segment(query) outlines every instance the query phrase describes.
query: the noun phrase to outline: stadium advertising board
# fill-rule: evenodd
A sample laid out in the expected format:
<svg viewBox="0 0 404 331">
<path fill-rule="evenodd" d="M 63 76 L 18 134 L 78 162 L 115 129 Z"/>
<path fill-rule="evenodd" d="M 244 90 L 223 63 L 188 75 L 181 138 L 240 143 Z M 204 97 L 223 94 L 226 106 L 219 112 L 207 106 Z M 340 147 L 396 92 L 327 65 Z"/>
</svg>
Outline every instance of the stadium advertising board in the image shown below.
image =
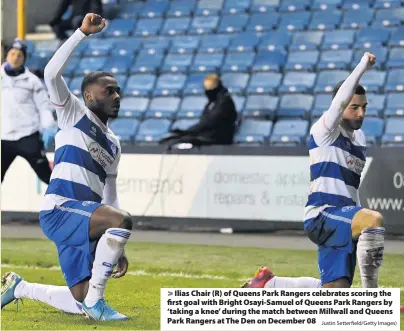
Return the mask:
<svg viewBox="0 0 404 331">
<path fill-rule="evenodd" d="M 301 221 L 309 187 L 309 159 L 304 156 L 261 156 L 243 155 L 237 156 L 189 155 L 122 154 L 117 184 L 121 207 L 136 216 L 179 217 L 293 222 Z M 382 212 L 390 224 L 402 224 L 404 217 L 404 160 L 399 156 L 395 159 L 368 157 L 361 186 L 361 202 L 366 207 L 371 207 Z M 8 172 L 2 190 L 2 211 L 38 212 L 42 196 L 47 187 L 39 181 L 25 160 L 17 159 Z M 53 154 L 49 154 L 49 159 L 53 161 Z"/>
</svg>

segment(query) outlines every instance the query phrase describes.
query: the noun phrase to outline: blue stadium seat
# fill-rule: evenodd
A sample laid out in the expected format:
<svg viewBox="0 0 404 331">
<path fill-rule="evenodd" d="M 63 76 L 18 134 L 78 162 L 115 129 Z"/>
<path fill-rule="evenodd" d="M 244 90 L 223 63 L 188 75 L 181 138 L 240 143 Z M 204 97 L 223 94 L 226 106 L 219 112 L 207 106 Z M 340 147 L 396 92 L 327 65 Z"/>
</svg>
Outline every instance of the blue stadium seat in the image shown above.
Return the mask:
<svg viewBox="0 0 404 331">
<path fill-rule="evenodd" d="M 166 35 L 178 35 L 186 33 L 189 27 L 191 21 L 189 17 L 185 18 L 169 18 L 166 20 L 162 30 L 161 34 Z"/>
<path fill-rule="evenodd" d="M 389 69 L 400 68 L 404 68 L 404 48 L 392 48 L 390 51 L 388 60 L 386 64 L 387 68 Z"/>
<path fill-rule="evenodd" d="M 49 58 L 41 58 L 37 56 L 33 55 L 35 56 L 28 57 L 25 64 L 31 71 L 35 71 L 39 70 L 40 71 L 44 70 L 45 67 L 49 61 Z"/>
<path fill-rule="evenodd" d="M 54 53 L 59 48 L 61 44 L 59 40 L 51 40 L 39 41 L 35 43 L 31 42 L 28 42 L 24 40 L 24 44 L 27 46 L 27 50 L 28 54 L 30 54 L 35 51 L 36 52 L 47 52 Z"/>
<path fill-rule="evenodd" d="M 277 90 L 281 82 L 282 74 L 278 73 L 268 73 L 260 72 L 252 74 L 249 84 L 247 89 L 249 94 L 261 94 L 276 93 Z"/>
<path fill-rule="evenodd" d="M 223 7 L 223 0 L 202 0 L 198 1 L 197 7 L 195 15 L 198 16 L 208 16 L 219 15 L 220 11 Z"/>
<path fill-rule="evenodd" d="M 208 101 L 206 97 L 204 96 L 188 96 L 183 98 L 178 112 L 177 114 L 177 118 L 195 118 L 200 117 L 204 109 L 204 108 Z"/>
<path fill-rule="evenodd" d="M 312 6 L 312 10 L 319 10 L 326 11 L 334 10 L 342 6 L 342 0 L 314 0 Z"/>
<path fill-rule="evenodd" d="M 367 71 L 362 77 L 360 82 L 368 93 L 379 93 L 381 92 L 385 82 L 386 78 L 386 73 L 385 71 L 381 71 L 371 70 L 372 71 Z"/>
<path fill-rule="evenodd" d="M 298 51 L 300 52 L 290 52 L 288 58 L 285 68 L 287 69 L 285 70 L 307 70 L 311 71 L 314 70 L 319 58 L 319 51 L 312 51 L 302 52 Z"/>
<path fill-rule="evenodd" d="M 281 98 L 277 113 L 277 117 L 281 118 L 285 117 L 302 118 L 308 118 L 311 109 L 313 104 L 314 98 L 312 95 L 302 94 L 291 94 L 287 95 L 283 95 Z"/>
<path fill-rule="evenodd" d="M 234 15 L 222 16 L 218 29 L 218 33 L 237 33 L 242 31 L 246 25 L 248 21 L 249 17 L 247 14 L 236 14 L 238 15 Z"/>
<path fill-rule="evenodd" d="M 390 47 L 404 47 L 404 27 L 399 27 L 393 32 L 392 32 L 388 45 Z"/>
<path fill-rule="evenodd" d="M 270 138 L 270 144 L 273 146 L 296 146 L 301 145 L 308 132 L 308 121 L 300 119 L 288 119 L 284 120 L 280 120 L 275 123 L 272 134 Z"/>
<path fill-rule="evenodd" d="M 142 49 L 144 50 L 140 51 L 135 61 L 135 63 L 131 70 L 132 73 L 155 73 L 157 70 L 161 65 L 164 56 L 164 52 L 157 52 L 154 50 Z"/>
<path fill-rule="evenodd" d="M 291 12 L 304 11 L 309 9 L 311 4 L 311 0 L 302 0 L 298 1 L 294 0 L 283 0 L 280 5 L 279 8 L 279 12 Z"/>
<path fill-rule="evenodd" d="M 207 75 L 204 73 L 196 73 L 188 76 L 183 93 L 185 95 L 196 95 L 203 94 L 204 92 L 203 82 L 204 78 Z"/>
<path fill-rule="evenodd" d="M 368 104 L 366 112 L 366 116 L 380 117 L 383 112 L 384 112 L 385 108 L 385 103 L 386 97 L 384 94 L 380 95 L 380 94 L 367 93 L 366 97 L 367 97 Z"/>
<path fill-rule="evenodd" d="M 44 59 L 47 63 L 49 61 L 52 56 L 53 56 L 54 52 L 50 50 L 37 50 L 30 56 L 33 56 Z"/>
<path fill-rule="evenodd" d="M 148 119 L 142 122 L 139 126 L 138 132 L 135 138 L 135 142 L 140 143 L 151 143 L 155 144 L 162 139 L 164 135 L 168 133 L 171 121 L 164 119 L 159 119 L 151 118 L 153 119 Z"/>
<path fill-rule="evenodd" d="M 375 0 L 374 7 L 374 8 L 379 9 L 398 8 L 402 6 L 402 1 L 400 0 Z"/>
<path fill-rule="evenodd" d="M 232 98 L 235 105 L 236 111 L 239 114 L 241 114 L 244 108 L 246 99 L 244 96 L 236 95 L 232 95 Z"/>
<path fill-rule="evenodd" d="M 279 17 L 280 17 L 278 13 L 272 12 L 274 13 L 267 13 L 263 14 L 261 13 L 251 14 L 249 22 L 246 28 L 246 31 L 252 31 L 261 32 L 270 31 L 277 28 L 278 23 L 279 21 Z"/>
<path fill-rule="evenodd" d="M 283 50 L 288 47 L 292 39 L 292 37 L 291 33 L 277 30 L 278 31 L 271 32 L 263 36 L 259 45 L 258 50 L 260 51 L 264 50 L 265 51 Z"/>
<path fill-rule="evenodd" d="M 343 80 L 344 80 L 349 76 L 350 72 L 345 70 L 335 70 L 333 71 L 324 71 L 319 73 L 316 85 L 314 89 L 314 92 L 319 93 L 331 93 L 333 90 L 336 84 Z"/>
<path fill-rule="evenodd" d="M 280 23 L 279 23 L 278 27 L 281 31 L 286 29 L 291 31 L 294 30 L 305 30 L 308 26 L 311 15 L 309 12 L 289 12 L 281 15 Z"/>
<path fill-rule="evenodd" d="M 253 52 L 249 53 L 228 53 L 226 57 L 223 65 L 221 69 L 221 72 L 249 72 L 251 68 L 254 61 L 255 54 Z"/>
<path fill-rule="evenodd" d="M 74 76 L 73 75 L 80 61 L 80 59 L 78 58 L 71 58 L 67 63 L 67 64 L 63 72 L 63 76 L 68 77 Z"/>
<path fill-rule="evenodd" d="M 314 12 L 312 16 L 311 22 L 309 26 L 310 31 L 311 30 L 335 30 L 338 25 L 339 25 L 341 21 L 342 15 L 341 11 L 337 10 L 332 10 L 334 11 L 320 12 Z"/>
<path fill-rule="evenodd" d="M 187 130 L 192 126 L 198 123 L 198 119 L 177 119 L 172 125 L 171 130 L 183 130 L 183 131 Z"/>
<path fill-rule="evenodd" d="M 110 22 L 110 23 L 106 28 L 105 33 L 104 33 L 106 37 L 122 37 L 132 35 L 134 28 L 135 30 L 136 21 L 132 19 L 115 19 Z"/>
<path fill-rule="evenodd" d="M 132 19 L 137 18 L 139 14 L 142 10 L 144 6 L 145 3 L 140 1 L 135 1 L 137 2 L 125 3 L 120 3 L 119 6 L 120 11 L 119 16 L 120 18 L 127 19 Z"/>
<path fill-rule="evenodd" d="M 114 39 L 115 41 L 113 49 L 111 51 L 111 55 L 116 56 L 116 55 L 127 56 L 131 56 L 138 52 L 141 48 L 141 40 L 138 38 L 127 38 L 121 37 L 123 38 L 118 38 Z"/>
<path fill-rule="evenodd" d="M 220 68 L 222 64 L 224 58 L 224 54 L 219 53 L 209 54 L 202 54 L 198 53 L 194 58 L 194 62 L 190 69 L 190 71 L 197 72 L 213 72 Z"/>
<path fill-rule="evenodd" d="M 72 57 L 73 58 L 81 58 L 85 50 L 87 49 L 89 41 L 91 38 L 87 39 L 86 39 L 79 44 L 75 49 L 73 52 Z M 33 52 L 32 54 L 34 54 Z"/>
<path fill-rule="evenodd" d="M 361 48 L 365 48 L 378 47 L 386 44 L 389 38 L 389 36 L 390 32 L 386 29 L 382 28 L 365 28 L 367 29 L 359 30 L 356 37 L 356 42 L 354 46 L 357 49 Z"/>
<path fill-rule="evenodd" d="M 138 21 L 134 35 L 141 37 L 139 36 L 145 37 L 157 35 L 159 34 L 162 26 L 163 20 L 160 18 L 148 18 L 144 19 L 141 19 Z"/>
<path fill-rule="evenodd" d="M 386 120 L 385 132 L 383 136 L 382 137 L 382 146 L 385 147 L 400 146 L 404 146 L 404 118 L 400 118 L 392 117 Z"/>
<path fill-rule="evenodd" d="M 333 50 L 342 49 L 350 49 L 352 46 L 354 42 L 355 36 L 355 31 L 351 30 L 338 30 L 334 31 L 327 31 L 325 32 L 323 42 L 322 49 L 327 50 L 328 50 L 335 49 Z"/>
<path fill-rule="evenodd" d="M 250 0 L 226 0 L 224 4 L 224 7 L 222 11 L 223 14 L 230 14 L 232 15 L 240 13 L 245 12 L 249 9 L 250 4 Z"/>
<path fill-rule="evenodd" d="M 159 52 L 164 52 L 168 50 L 170 46 L 170 40 L 168 37 L 164 36 L 153 36 L 155 37 L 151 37 L 143 39 L 142 46 L 143 46 L 143 50 Z"/>
<path fill-rule="evenodd" d="M 247 99 L 245 108 L 243 112 L 243 117 L 250 117 L 266 119 L 271 119 L 271 120 L 275 117 L 275 113 L 279 102 L 279 98 L 274 96 L 264 95 L 249 95 Z"/>
<path fill-rule="evenodd" d="M 112 120 L 109 124 L 110 128 L 118 138 L 120 141 L 121 145 L 128 144 L 132 144 L 134 140 L 139 124 L 139 120 L 132 118 L 120 118 Z"/>
<path fill-rule="evenodd" d="M 260 41 L 260 36 L 258 33 L 252 32 L 244 32 L 237 35 L 232 39 L 230 44 L 228 48 L 227 49 L 228 52 L 253 52 L 255 48 L 256 48 Z"/>
<path fill-rule="evenodd" d="M 374 145 L 378 144 L 383 133 L 384 127 L 384 122 L 383 120 L 379 118 L 365 117 L 361 128 L 364 133 L 366 138 L 366 142 L 368 146 Z"/>
<path fill-rule="evenodd" d="M 153 96 L 175 96 L 181 93 L 184 86 L 187 77 L 183 74 L 175 74 L 169 73 L 171 74 L 164 74 L 159 76 L 156 86 L 153 92 Z"/>
<path fill-rule="evenodd" d="M 372 68 L 380 70 L 379 69 L 383 68 L 387 60 L 388 50 L 387 48 L 379 46 L 378 47 L 374 46 L 371 48 L 363 49 L 359 49 L 355 51 L 354 57 L 351 64 L 351 69 L 354 69 L 358 64 L 363 56 L 365 52 L 370 52 L 375 55 L 377 59 L 376 62 Z"/>
<path fill-rule="evenodd" d="M 245 73 L 226 73 L 221 76 L 221 79 L 225 87 L 227 87 L 230 92 L 235 94 L 242 93 L 244 92 L 247 87 L 248 82 L 250 77 L 249 74 Z"/>
<path fill-rule="evenodd" d="M 114 74 L 126 74 L 130 69 L 132 65 L 134 60 L 134 56 L 116 56 L 112 57 L 109 57 L 105 64 L 103 68 L 103 70 L 110 72 Z"/>
<path fill-rule="evenodd" d="M 93 57 L 100 56 L 108 56 L 114 47 L 115 41 L 117 39 L 111 38 L 104 38 L 101 43 L 99 40 L 95 39 L 89 39 L 88 43 L 88 47 L 86 49 L 83 53 L 83 55 L 88 57 L 95 56 Z"/>
<path fill-rule="evenodd" d="M 70 82 L 68 86 L 69 86 L 69 90 L 76 96 L 80 96 L 81 94 L 81 86 L 83 78 L 84 77 L 74 77 Z"/>
<path fill-rule="evenodd" d="M 94 57 L 92 58 L 82 58 L 77 69 L 76 70 L 75 74 L 78 75 L 84 75 L 89 73 L 93 71 L 98 71 L 103 69 L 107 60 L 107 57 Z"/>
<path fill-rule="evenodd" d="M 345 10 L 359 10 L 363 8 L 368 8 L 372 5 L 374 0 L 345 0 L 342 7 Z"/>
<path fill-rule="evenodd" d="M 192 0 L 174 0 L 176 1 L 171 1 L 170 6 L 166 14 L 167 17 L 188 17 L 192 16 L 193 12 L 195 11 L 196 5 L 196 1 Z"/>
<path fill-rule="evenodd" d="M 138 97 L 125 97 L 121 99 L 120 108 L 120 117 L 128 117 L 141 119 L 143 116 L 148 107 L 149 103 L 150 100 L 148 98 Z"/>
<path fill-rule="evenodd" d="M 178 110 L 181 100 L 180 98 L 176 97 L 158 97 L 151 100 L 149 107 L 145 114 L 145 118 L 159 118 L 174 119 L 175 115 Z"/>
<path fill-rule="evenodd" d="M 385 113 L 384 112 L 385 117 L 387 117 L 400 116 L 400 117 L 404 116 L 404 93 L 390 93 L 387 97 L 387 103 Z"/>
<path fill-rule="evenodd" d="M 251 12 L 256 13 L 254 12 L 264 13 L 269 12 L 276 11 L 279 5 L 280 0 L 252 0 L 251 6 L 250 8 Z"/>
<path fill-rule="evenodd" d="M 376 11 L 375 19 L 374 20 L 372 26 L 379 27 L 393 27 L 402 25 L 404 22 L 404 7 L 400 7 L 402 8 L 384 9 L 383 9 Z"/>
<path fill-rule="evenodd" d="M 165 1 L 147 1 L 145 5 L 139 16 L 142 18 L 147 18 L 164 17 L 167 10 L 168 10 L 169 2 Z"/>
<path fill-rule="evenodd" d="M 282 51 L 259 51 L 256 55 L 255 61 L 252 69 L 254 72 L 261 71 L 274 71 L 279 72 L 285 64 L 286 60 L 286 53 Z"/>
<path fill-rule="evenodd" d="M 313 50 L 317 50 L 319 47 L 322 41 L 323 37 L 323 32 L 311 31 L 307 31 L 309 32 L 298 32 L 294 33 L 292 41 L 292 43 L 289 48 L 289 51 L 295 51 L 302 50 L 300 51 Z"/>
<path fill-rule="evenodd" d="M 310 92 L 313 90 L 315 82 L 317 76 L 316 73 L 302 72 L 287 72 L 284 76 L 282 85 L 279 90 L 280 93 L 305 93 Z"/>
<path fill-rule="evenodd" d="M 385 89 L 384 87 L 385 92 L 403 92 L 404 90 L 404 69 L 395 69 L 388 72 L 387 83 L 386 81 Z"/>
<path fill-rule="evenodd" d="M 172 72 L 185 73 L 187 72 L 190 65 L 192 64 L 193 56 L 192 54 L 168 54 L 166 57 L 161 71 L 164 72 Z"/>
<path fill-rule="evenodd" d="M 128 78 L 125 89 L 124 90 L 124 95 L 127 96 L 149 96 L 149 95 L 153 89 L 155 84 L 156 78 L 154 75 L 148 74 L 141 74 L 137 75 L 133 75 Z"/>
<path fill-rule="evenodd" d="M 169 53 L 190 54 L 194 53 L 197 50 L 200 43 L 200 36 L 177 36 L 179 37 L 174 37 L 172 40 L 170 50 L 169 48 Z"/>
<path fill-rule="evenodd" d="M 269 137 L 271 133 L 273 122 L 265 120 L 246 119 L 243 120 L 237 133 L 234 140 L 238 144 L 247 145 L 261 145 L 265 144 Z"/>
<path fill-rule="evenodd" d="M 201 44 L 198 50 L 199 53 L 222 53 L 226 50 L 230 43 L 231 37 L 231 35 L 223 35 L 215 34 L 213 35 L 207 35 L 203 36 L 201 40 Z"/>
<path fill-rule="evenodd" d="M 344 13 L 343 19 L 340 27 L 343 29 L 362 29 L 368 27 L 373 17 L 373 10 L 369 8 L 362 8 L 359 10 L 350 10 Z"/>
<path fill-rule="evenodd" d="M 353 50 L 329 50 L 321 52 L 320 60 L 317 66 L 317 68 L 321 70 L 333 69 L 347 69 L 350 67 L 353 56 Z"/>
<path fill-rule="evenodd" d="M 312 111 L 312 116 L 313 120 L 322 116 L 322 114 L 328 110 L 331 104 L 332 100 L 332 95 L 330 94 L 318 94 L 315 96 L 314 105 Z"/>
<path fill-rule="evenodd" d="M 217 27 L 219 21 L 219 17 L 217 16 L 208 16 L 206 17 L 194 17 L 191 27 L 189 31 L 189 34 L 203 34 L 212 33 Z"/>
<path fill-rule="evenodd" d="M 114 77 L 116 80 L 118 84 L 118 85 L 121 89 L 122 91 L 125 88 L 127 79 L 129 77 L 125 74 L 116 74 L 118 75 L 114 75 Z"/>
</svg>

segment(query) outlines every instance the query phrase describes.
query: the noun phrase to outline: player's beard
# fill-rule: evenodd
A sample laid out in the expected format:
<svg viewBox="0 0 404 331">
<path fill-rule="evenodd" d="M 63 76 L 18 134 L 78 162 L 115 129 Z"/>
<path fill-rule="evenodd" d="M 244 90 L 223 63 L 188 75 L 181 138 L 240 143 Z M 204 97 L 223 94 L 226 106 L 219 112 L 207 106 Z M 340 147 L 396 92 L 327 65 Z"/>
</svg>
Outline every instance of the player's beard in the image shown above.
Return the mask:
<svg viewBox="0 0 404 331">
<path fill-rule="evenodd" d="M 351 131 L 353 131 L 357 130 L 361 128 L 363 123 L 363 119 L 359 120 L 343 119 L 342 121 L 343 127 Z"/>
</svg>

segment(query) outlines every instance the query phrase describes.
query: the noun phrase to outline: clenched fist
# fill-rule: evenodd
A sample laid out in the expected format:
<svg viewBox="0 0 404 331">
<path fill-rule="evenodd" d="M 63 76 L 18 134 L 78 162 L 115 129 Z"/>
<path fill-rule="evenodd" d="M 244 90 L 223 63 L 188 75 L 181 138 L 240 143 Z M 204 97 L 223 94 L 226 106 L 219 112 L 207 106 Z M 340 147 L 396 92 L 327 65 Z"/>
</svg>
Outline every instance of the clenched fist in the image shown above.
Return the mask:
<svg viewBox="0 0 404 331">
<path fill-rule="evenodd" d="M 98 15 L 97 14 L 89 13 L 84 18 L 81 26 L 80 29 L 84 34 L 88 35 L 97 33 L 103 30 L 106 24 L 105 19 Z"/>
<path fill-rule="evenodd" d="M 371 68 L 376 62 L 376 56 L 368 52 L 367 51 L 364 55 L 364 57 L 367 56 L 368 58 L 368 67 Z"/>
</svg>

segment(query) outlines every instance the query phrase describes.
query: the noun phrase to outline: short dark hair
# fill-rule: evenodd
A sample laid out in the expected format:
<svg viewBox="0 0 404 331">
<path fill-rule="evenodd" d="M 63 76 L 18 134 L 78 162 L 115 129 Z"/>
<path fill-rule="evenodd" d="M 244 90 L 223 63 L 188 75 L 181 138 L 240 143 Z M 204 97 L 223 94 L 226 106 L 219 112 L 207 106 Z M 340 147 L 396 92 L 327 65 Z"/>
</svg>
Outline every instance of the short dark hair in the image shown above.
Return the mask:
<svg viewBox="0 0 404 331">
<path fill-rule="evenodd" d="M 92 72 L 86 75 L 83 80 L 81 86 L 81 92 L 84 99 L 84 93 L 87 87 L 92 84 L 96 83 L 99 78 L 106 77 L 112 77 L 114 78 L 113 74 L 103 71 L 94 71 L 96 72 Z"/>
<path fill-rule="evenodd" d="M 359 84 L 358 84 L 355 90 L 355 93 L 353 94 L 364 95 L 366 94 L 366 89 L 365 91 L 364 87 Z M 341 81 L 334 87 L 333 92 L 333 96 L 332 94 L 333 99 L 334 99 L 337 93 L 341 86 L 345 81 L 344 79 L 343 81 Z"/>
</svg>

